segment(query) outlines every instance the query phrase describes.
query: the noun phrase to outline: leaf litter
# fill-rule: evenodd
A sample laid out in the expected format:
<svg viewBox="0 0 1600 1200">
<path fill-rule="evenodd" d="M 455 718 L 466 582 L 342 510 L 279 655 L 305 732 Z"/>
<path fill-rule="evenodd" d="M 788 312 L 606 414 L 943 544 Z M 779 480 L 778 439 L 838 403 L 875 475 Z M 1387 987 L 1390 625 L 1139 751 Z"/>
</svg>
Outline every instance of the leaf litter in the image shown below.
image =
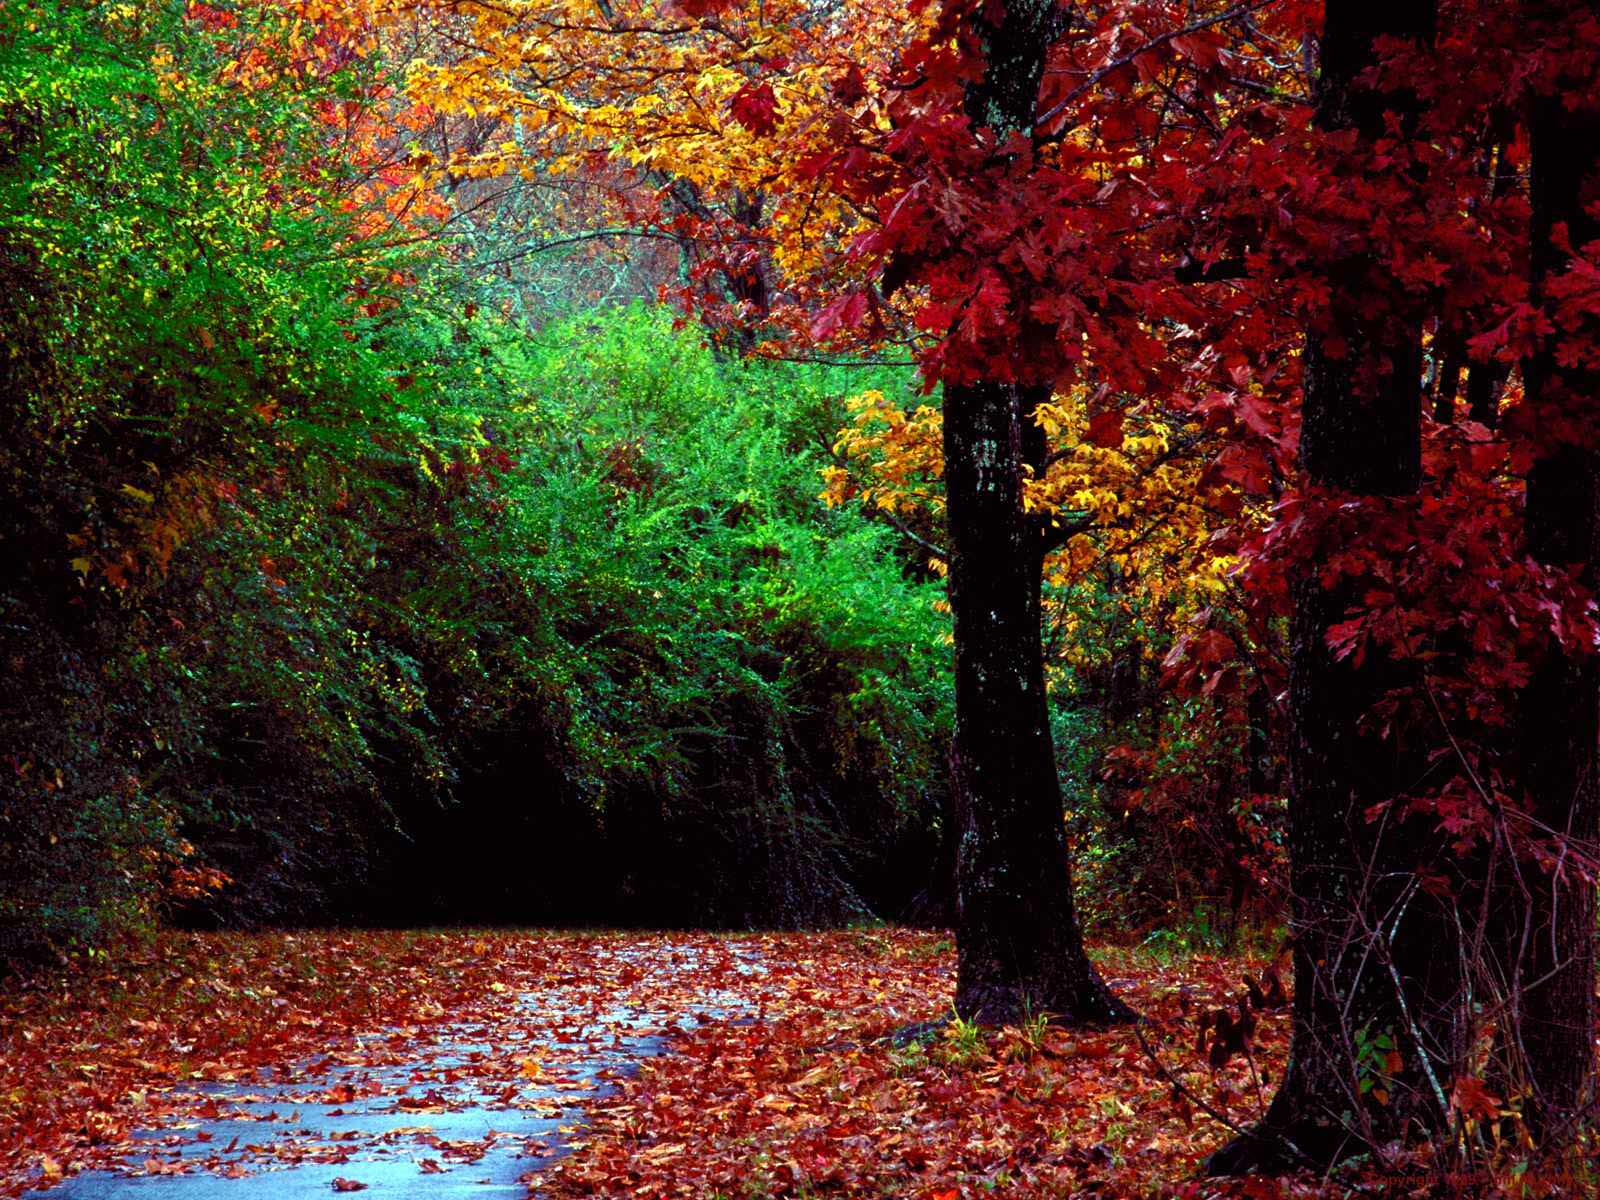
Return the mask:
<svg viewBox="0 0 1600 1200">
<path fill-rule="evenodd" d="M 325 1170 L 330 1191 L 361 1190 L 398 1164 L 419 1179 L 507 1160 L 534 1196 L 725 1197 L 888 1196 L 938 1200 L 983 1196 L 1184 1197 L 1333 1195 L 1313 1177 L 1218 1182 L 1196 1178 L 1200 1159 L 1259 1113 L 1284 1065 L 1288 999 L 1270 962 L 1205 954 L 1168 962 L 1125 949 L 1098 952 L 1100 970 L 1147 1019 L 1138 1027 L 1093 1030 L 1049 1025 L 981 1031 L 951 1018 L 956 955 L 939 934 L 880 927 L 842 932 L 746 935 L 498 932 L 166 933 L 119 964 L 0 996 L 0 1197 L 58 1185 L 82 1172 L 245 1177 L 278 1170 Z M 451 1120 L 472 1113 L 490 1124 L 478 1137 L 445 1136 Z M 222 1143 L 214 1130 L 244 1130 Z"/>
</svg>

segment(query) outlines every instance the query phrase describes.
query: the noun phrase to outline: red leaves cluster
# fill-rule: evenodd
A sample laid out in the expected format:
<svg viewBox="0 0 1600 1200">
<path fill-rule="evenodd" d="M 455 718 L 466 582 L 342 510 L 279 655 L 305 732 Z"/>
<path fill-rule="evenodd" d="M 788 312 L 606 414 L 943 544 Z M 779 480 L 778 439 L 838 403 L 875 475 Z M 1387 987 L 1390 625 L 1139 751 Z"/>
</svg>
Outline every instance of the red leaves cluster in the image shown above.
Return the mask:
<svg viewBox="0 0 1600 1200">
<path fill-rule="evenodd" d="M 1391 111 L 1379 130 L 1327 129 L 1313 120 L 1314 63 L 1294 61 L 1320 30 L 1322 4 L 1200 5 L 1131 0 L 1081 6 L 1050 50 L 1030 128 L 988 129 L 968 111 L 969 86 L 985 72 L 983 28 L 996 14 L 984 4 L 953 0 L 938 6 L 928 35 L 902 52 L 880 123 L 840 122 L 838 142 L 817 169 L 875 221 L 850 253 L 881 275 L 884 296 L 910 295 L 929 384 L 988 379 L 1084 386 L 1110 398 L 1089 430 L 1090 442 L 1109 445 L 1124 409 L 1199 421 L 1215 448 L 1202 484 L 1210 508 L 1240 523 L 1216 548 L 1242 557 L 1242 593 L 1258 629 L 1287 610 L 1289 582 L 1317 563 L 1324 582 L 1354 581 L 1357 600 L 1338 629 L 1336 652 L 1357 659 L 1374 647 L 1425 664 L 1444 721 L 1464 730 L 1497 716 L 1542 653 L 1591 643 L 1589 599 L 1567 576 L 1529 565 L 1520 527 L 1521 476 L 1550 445 L 1591 443 L 1600 424 L 1592 397 L 1565 394 L 1535 411 L 1512 391 L 1499 433 L 1466 423 L 1429 428 L 1424 493 L 1416 501 L 1350 506 L 1338 495 L 1297 490 L 1302 347 L 1310 329 L 1331 358 L 1343 357 L 1362 331 L 1336 325 L 1333 284 L 1372 298 L 1366 322 L 1406 321 L 1426 330 L 1434 366 L 1456 352 L 1480 370 L 1508 370 L 1547 347 L 1565 367 L 1600 366 L 1600 269 L 1588 247 L 1532 301 L 1528 285 L 1527 139 L 1514 118 L 1530 97 L 1575 89 L 1600 60 L 1600 28 L 1580 6 L 1443 0 L 1437 43 L 1425 52 L 1391 39 L 1371 83 L 1417 114 L 1414 133 Z M 876 336 L 880 312 L 854 290 L 834 297 L 811 327 L 813 337 Z M 1212 687 L 1230 665 L 1213 656 L 1188 678 Z"/>
<path fill-rule="evenodd" d="M 774 90 L 770 82 L 763 81 L 746 85 L 734 95 L 729 105 L 730 114 L 736 122 L 758 137 L 768 136 L 778 129 L 777 102 Z"/>
<path fill-rule="evenodd" d="M 1196 1053 L 1204 1056 L 1212 1068 L 1223 1068 L 1237 1055 L 1250 1056 L 1253 1052 L 1253 1041 L 1263 1014 L 1279 1011 L 1288 1004 L 1288 996 L 1277 970 L 1271 967 L 1259 978 L 1245 977 L 1246 992 L 1238 996 L 1233 1008 L 1214 1008 L 1204 1013 L 1199 1020 Z"/>
<path fill-rule="evenodd" d="M 735 6 L 735 0 L 672 0 L 669 7 L 692 19 L 715 19 Z"/>
</svg>

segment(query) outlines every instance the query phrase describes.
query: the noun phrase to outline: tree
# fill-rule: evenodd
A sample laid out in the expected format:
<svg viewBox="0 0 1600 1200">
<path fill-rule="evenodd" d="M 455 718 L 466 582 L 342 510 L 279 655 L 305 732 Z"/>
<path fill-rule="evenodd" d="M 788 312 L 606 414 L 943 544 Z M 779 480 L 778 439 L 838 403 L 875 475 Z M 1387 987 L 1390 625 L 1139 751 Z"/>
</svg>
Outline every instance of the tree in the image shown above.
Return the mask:
<svg viewBox="0 0 1600 1200">
<path fill-rule="evenodd" d="M 1290 1066 L 1258 1128 L 1214 1154 L 1207 1170 L 1226 1175 L 1294 1161 L 1333 1162 L 1396 1132 L 1413 1116 L 1428 1122 L 1444 1116 L 1452 1047 L 1457 960 L 1451 945 L 1429 826 L 1398 803 L 1427 772 L 1414 731 L 1380 725 L 1390 693 L 1411 686 L 1413 667 L 1397 654 L 1373 647 L 1365 656 L 1342 654 L 1331 636 L 1357 599 L 1351 580 L 1306 563 L 1294 587 L 1291 646 L 1290 880 L 1295 987 Z M 1326 264 L 1330 302 L 1307 336 L 1300 459 L 1308 503 L 1327 513 L 1356 508 L 1380 529 L 1389 508 L 1403 508 L 1421 481 L 1421 323 L 1412 300 L 1388 280 L 1378 254 L 1348 253 Z M 1328 5 L 1316 98 L 1316 125 L 1328 143 L 1349 147 L 1352 189 L 1362 187 L 1361 173 L 1419 170 L 1390 132 L 1397 111 L 1404 126 L 1415 100 L 1381 91 L 1374 79 L 1384 37 L 1424 46 L 1433 36 L 1437 10 L 1432 0 L 1398 0 L 1380 9 L 1365 3 L 1336 0 Z M 1372 156 L 1382 141 L 1386 158 L 1375 168 Z"/>
<path fill-rule="evenodd" d="M 1443 895 L 1466 868 L 1441 852 L 1441 827 L 1467 842 L 1489 825 L 1470 785 L 1499 786 L 1497 730 L 1529 649 L 1587 602 L 1548 554 L 1532 566 L 1513 549 L 1520 469 L 1487 430 L 1532 321 L 1517 315 L 1521 141 L 1513 120 L 1525 83 L 1501 42 L 1468 61 L 1468 33 L 1501 19 L 1473 0 L 1450 5 L 1443 40 L 1471 85 L 1446 89 L 1414 53 L 1434 41 L 1435 4 L 1180 2 L 858 4 L 831 15 L 805 2 L 535 0 L 440 13 L 451 48 L 408 78 L 429 107 L 495 128 L 441 166 L 450 174 L 561 174 L 618 181 L 627 224 L 695 247 L 701 290 L 795 341 L 742 339 L 743 349 L 857 350 L 899 339 L 920 357 L 929 390 L 942 386 L 950 582 L 959 687 L 955 766 L 963 871 L 961 1011 L 1002 1021 L 1037 1008 L 1094 1020 L 1123 1014 L 1089 968 L 1074 928 L 1039 656 L 1040 569 L 1063 535 L 1062 464 L 1047 427 L 1064 396 L 1088 409 L 1090 439 L 1113 441 L 1126 416 L 1174 413 L 1222 443 L 1197 485 L 1195 532 L 1280 581 L 1259 588 L 1256 627 L 1293 613 L 1300 1002 L 1296 1064 L 1242 1166 L 1268 1142 L 1327 1158 L 1443 1112 L 1460 1030 L 1454 956 L 1407 957 L 1442 936 Z M 1174 673 L 1214 688 L 1235 642 L 1202 624 Z M 1535 472 L 1530 534 L 1547 525 L 1540 495 L 1570 493 L 1554 469 Z M 1421 423 L 1426 327 L 1432 332 L 1435 423 Z M 1309 105 L 1313 57 L 1295 52 L 1323 23 L 1321 72 Z M 1454 424 L 1463 372 L 1474 421 Z M 1115 500 L 1146 510 L 1146 489 Z M 1516 649 L 1492 662 L 1484 641 Z"/>
<path fill-rule="evenodd" d="M 1223 438 L 1208 436 L 1192 413 L 1105 409 L 1091 415 L 1090 389 L 1073 384 L 1036 409 L 1046 464 L 1024 476 L 1023 508 L 1044 518 L 1053 544 L 1043 563 L 1044 668 L 1051 709 L 1072 731 L 1064 744 L 1057 732 L 1057 761 L 1072 761 L 1075 746 L 1090 751 L 1084 765 L 1067 766 L 1078 824 L 1105 806 L 1107 825 L 1090 833 L 1124 849 L 1115 883 L 1148 899 L 1189 890 L 1207 897 L 1229 892 L 1236 902 L 1261 888 L 1277 855 L 1250 835 L 1264 832 L 1252 796 L 1277 809 L 1264 782 L 1241 795 L 1235 760 L 1244 756 L 1250 723 L 1264 736 L 1265 712 L 1249 721 L 1242 705 L 1247 653 L 1272 638 L 1270 631 L 1247 628 L 1226 581 L 1238 564 L 1219 532 L 1241 516 L 1238 491 L 1205 478 Z M 910 412 L 878 391 L 851 400 L 854 421 L 839 432 L 824 496 L 831 505 L 855 502 L 903 532 L 910 562 L 939 574 L 947 568 L 942 415 L 926 403 Z M 1184 686 L 1161 690 L 1155 665 L 1175 647 Z M 1262 707 L 1268 702 L 1265 683 L 1250 690 Z M 1121 895 L 1116 911 L 1131 914 L 1132 896 Z M 1255 656 L 1269 669 L 1270 653 Z M 1152 836 L 1166 849 L 1143 844 Z"/>
<path fill-rule="evenodd" d="M 1053 392 L 1053 379 L 1031 375 L 1021 361 L 1025 348 L 994 374 L 946 381 L 943 406 L 944 452 L 948 514 L 950 600 L 955 622 L 955 728 L 952 755 L 952 785 L 958 824 L 958 974 L 955 1007 L 965 1018 L 1011 1024 L 1043 1011 L 1077 1021 L 1127 1020 L 1133 1013 L 1110 993 L 1087 958 L 1076 918 L 1045 691 L 1040 604 L 1043 561 L 1050 544 L 1046 526 L 1023 506 L 1025 478 L 1044 471 L 1046 438 L 1036 417 Z M 965 115 L 995 156 L 1016 157 L 1011 142 L 1033 128 L 1046 54 L 1065 27 L 1063 10 L 1049 0 L 1009 4 L 998 17 L 983 9 L 969 18 L 980 49 L 981 75 L 964 90 Z M 1023 348 L 1047 336 L 1020 313 L 1008 312 Z"/>
<path fill-rule="evenodd" d="M 858 5 L 837 21 L 794 2 L 777 9 L 726 2 L 606 9 L 597 20 L 586 5 L 525 6 L 510 20 L 486 9 L 473 20 L 471 54 L 412 75 L 423 96 L 438 111 L 470 106 L 503 114 L 521 136 L 464 168 L 487 172 L 511 170 L 538 145 L 559 147 L 556 169 L 583 170 L 596 149 L 694 190 L 707 213 L 727 211 L 737 229 L 723 238 L 719 270 L 753 265 L 746 241 L 765 242 L 788 287 L 782 304 L 764 287 L 761 308 L 824 344 L 836 334 L 861 344 L 860 325 L 884 331 L 885 298 L 856 280 L 892 255 L 843 256 L 839 250 L 869 223 L 847 199 L 879 200 L 916 173 L 885 173 L 884 144 L 901 116 L 914 127 L 926 118 L 950 134 L 955 155 L 990 181 L 1027 177 L 1029 166 L 1009 143 L 1034 125 L 1046 58 L 1065 29 L 1065 9 L 1037 0 L 989 20 L 989 9 L 955 4 L 912 17 L 912 31 L 940 21 L 939 33 L 911 40 L 910 53 L 941 57 L 936 38 L 956 34 L 971 84 L 945 74 L 903 109 L 892 91 L 859 69 L 906 27 L 904 12 Z M 1055 386 L 1053 330 L 1028 324 L 1026 295 L 999 304 L 986 292 L 990 327 L 1018 332 L 1019 348 L 991 366 L 958 346 L 929 380 L 943 383 L 951 549 L 950 588 L 956 623 L 957 710 L 953 775 L 960 796 L 961 962 L 957 1007 L 964 1015 L 999 1023 L 1046 1011 L 1067 1019 L 1108 1020 L 1132 1015 L 1105 989 L 1084 953 L 1072 904 L 1060 794 L 1047 716 L 1040 632 L 1041 566 L 1051 542 L 1048 520 L 1023 505 L 1024 477 L 1044 469 L 1045 438 L 1034 417 Z M 907 279 L 927 265 L 907 243 L 895 249 Z M 827 299 L 803 326 L 791 316 L 821 295 Z M 761 230 L 749 230 L 752 197 L 772 197 L 760 210 Z M 675 215 L 636 213 L 646 221 L 682 229 Z M 835 178 L 850 178 L 852 196 L 830 188 Z M 529 28 L 551 32 L 530 51 Z"/>
<path fill-rule="evenodd" d="M 1543 1137 L 1566 1137 L 1593 1097 L 1595 1065 L 1595 844 L 1600 832 L 1600 665 L 1591 648 L 1556 644 L 1538 667 L 1523 694 L 1517 734 L 1523 786 L 1543 846 L 1513 903 L 1507 931 L 1516 944 L 1510 1013 L 1532 1091 L 1532 1125 Z M 1553 335 L 1523 366 L 1527 400 L 1518 424 L 1529 430 L 1538 453 L 1527 478 L 1525 519 L 1528 551 L 1537 562 L 1573 573 L 1590 591 L 1600 582 L 1600 465 L 1593 433 L 1600 372 L 1592 347 L 1595 317 L 1589 278 L 1600 243 L 1600 116 L 1593 104 L 1593 50 L 1562 5 L 1533 4 L 1534 18 L 1552 22 L 1545 56 L 1565 65 L 1533 100 L 1529 125 L 1532 159 L 1531 296 L 1546 307 Z"/>
<path fill-rule="evenodd" d="M 860 231 L 861 221 L 819 179 L 844 127 L 877 121 L 883 98 L 873 68 L 904 33 L 909 17 L 899 0 L 839 7 L 802 0 L 753 3 L 748 0 L 521 0 L 505 5 L 437 6 L 422 0 L 405 0 L 386 11 L 389 39 L 421 48 L 407 73 L 409 95 L 434 119 L 429 148 L 416 157 L 425 175 L 456 184 L 466 179 L 530 194 L 532 215 L 515 226 L 521 242 L 483 257 L 506 266 L 548 250 L 635 245 L 672 246 L 679 252 L 679 276 L 661 289 L 697 310 L 714 336 L 749 351 L 754 343 L 740 327 L 761 323 L 806 338 L 819 298 L 805 286 L 839 244 Z M 503 244 L 508 203 L 486 206 L 485 223 Z M 462 124 L 472 136 L 450 136 Z"/>
</svg>

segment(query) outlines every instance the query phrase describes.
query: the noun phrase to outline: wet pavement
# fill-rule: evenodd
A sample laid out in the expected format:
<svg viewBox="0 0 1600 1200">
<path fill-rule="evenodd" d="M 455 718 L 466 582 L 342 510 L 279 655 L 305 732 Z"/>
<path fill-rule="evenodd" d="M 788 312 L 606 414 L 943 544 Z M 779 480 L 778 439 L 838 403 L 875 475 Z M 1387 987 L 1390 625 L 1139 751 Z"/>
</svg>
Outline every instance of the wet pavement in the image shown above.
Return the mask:
<svg viewBox="0 0 1600 1200">
<path fill-rule="evenodd" d="M 584 1102 L 606 1093 L 647 1059 L 668 1049 L 674 1032 L 704 1022 L 749 1019 L 748 1006 L 732 988 L 708 989 L 672 1011 L 641 1011 L 626 1004 L 573 1004 L 571 990 L 557 986 L 507 999 L 505 1022 L 439 1024 L 427 1030 L 385 1031 L 293 1068 L 258 1071 L 254 1078 L 196 1084 L 192 1117 L 177 1125 L 140 1131 L 123 1170 L 82 1173 L 39 1195 L 54 1200 L 285 1200 L 361 1191 L 373 1197 L 526 1197 L 533 1173 L 568 1151 L 581 1132 Z M 619 948 L 618 955 L 637 954 L 640 972 L 694 972 L 701 965 L 693 951 L 664 955 Z M 743 979 L 764 971 L 754 951 L 738 950 L 735 973 Z M 518 1064 L 515 1082 L 506 1084 L 504 1071 L 481 1070 L 487 1062 L 503 1067 L 508 1058 Z"/>
</svg>

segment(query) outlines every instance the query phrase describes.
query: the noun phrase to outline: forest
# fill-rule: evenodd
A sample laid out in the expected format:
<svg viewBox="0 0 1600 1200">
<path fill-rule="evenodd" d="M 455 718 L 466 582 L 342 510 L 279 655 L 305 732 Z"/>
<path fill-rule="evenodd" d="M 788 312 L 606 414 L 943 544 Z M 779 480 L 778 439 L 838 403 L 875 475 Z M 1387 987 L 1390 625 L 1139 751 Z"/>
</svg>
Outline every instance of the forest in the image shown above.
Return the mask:
<svg viewBox="0 0 1600 1200">
<path fill-rule="evenodd" d="M 286 1200 L 330 1191 L 422 1196 L 477 1182 L 531 1197 L 775 1197 L 1579 1197 L 1599 1194 L 1600 550 L 1600 12 L 1574 0 L 6 0 L 0 7 L 0 1098 L 0 1197 Z"/>
</svg>

